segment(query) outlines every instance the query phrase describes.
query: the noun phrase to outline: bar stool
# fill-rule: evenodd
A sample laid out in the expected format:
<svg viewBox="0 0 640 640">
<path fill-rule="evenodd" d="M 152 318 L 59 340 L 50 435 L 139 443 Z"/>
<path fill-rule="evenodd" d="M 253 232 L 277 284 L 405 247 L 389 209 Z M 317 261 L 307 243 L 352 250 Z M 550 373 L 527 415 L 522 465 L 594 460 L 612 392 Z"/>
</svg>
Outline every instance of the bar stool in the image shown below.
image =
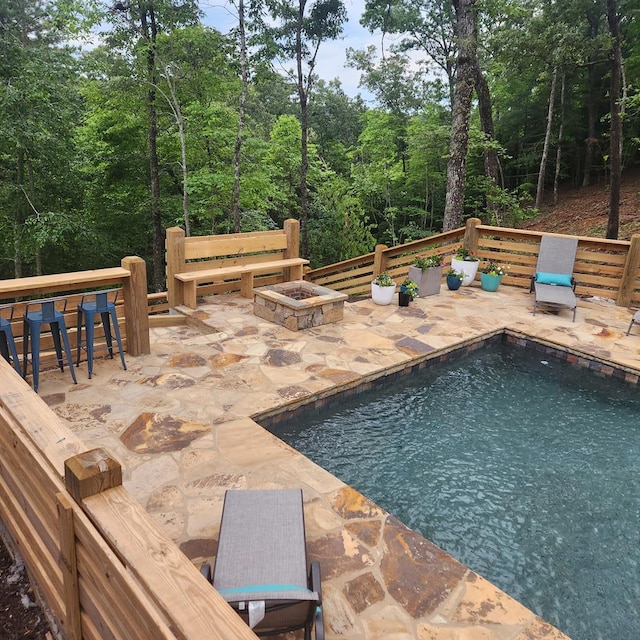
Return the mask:
<svg viewBox="0 0 640 640">
<path fill-rule="evenodd" d="M 18 358 L 16 346 L 12 330 L 11 322 L 13 318 L 14 310 L 14 305 L 0 305 L 0 352 L 7 362 L 12 363 L 14 368 L 20 376 L 22 373 L 21 366 Z M 9 310 L 9 315 L 7 319 L 2 315 Z"/>
<path fill-rule="evenodd" d="M 33 372 L 33 389 L 37 392 L 39 382 L 40 336 L 43 325 L 48 325 L 52 335 L 59 367 L 64 370 L 61 340 L 64 345 L 65 354 L 74 384 L 77 384 L 64 315 L 67 304 L 67 298 L 51 298 L 51 299 L 28 302 L 25 307 L 23 339 L 23 370 L 22 374 L 26 379 L 28 362 L 29 341 L 31 337 L 31 360 Z"/>
<path fill-rule="evenodd" d="M 85 349 L 87 353 L 88 371 L 88 376 L 91 380 L 93 369 L 95 324 L 95 318 L 99 313 L 102 321 L 107 351 L 113 360 L 112 325 L 123 368 L 127 370 L 122 344 L 115 304 L 117 300 L 119 289 L 112 289 L 87 293 L 83 295 L 77 309 L 77 356 L 76 365 L 79 366 L 81 349 Z M 86 330 L 86 348 L 82 344 L 82 330 L 83 320 Z M 110 295 L 113 299 L 109 300 Z"/>
</svg>

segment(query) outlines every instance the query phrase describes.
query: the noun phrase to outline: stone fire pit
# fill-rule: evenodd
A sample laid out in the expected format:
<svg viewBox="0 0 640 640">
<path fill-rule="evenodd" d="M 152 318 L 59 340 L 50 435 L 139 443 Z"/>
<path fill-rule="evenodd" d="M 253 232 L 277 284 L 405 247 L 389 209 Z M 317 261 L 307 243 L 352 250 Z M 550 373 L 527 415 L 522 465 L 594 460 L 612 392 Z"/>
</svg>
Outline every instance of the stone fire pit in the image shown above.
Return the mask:
<svg viewBox="0 0 640 640">
<path fill-rule="evenodd" d="M 318 285 L 303 280 L 298 280 L 254 289 L 253 311 L 256 316 L 281 325 L 291 330 L 296 331 L 338 321 L 343 318 L 343 305 L 348 296 Z"/>
</svg>

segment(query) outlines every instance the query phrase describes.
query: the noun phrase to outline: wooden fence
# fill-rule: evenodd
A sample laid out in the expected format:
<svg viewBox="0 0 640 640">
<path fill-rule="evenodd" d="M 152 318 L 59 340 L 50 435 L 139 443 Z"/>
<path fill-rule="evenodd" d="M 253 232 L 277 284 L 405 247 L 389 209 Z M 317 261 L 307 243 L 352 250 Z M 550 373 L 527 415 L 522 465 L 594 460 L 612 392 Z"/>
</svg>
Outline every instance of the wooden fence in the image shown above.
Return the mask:
<svg viewBox="0 0 640 640">
<path fill-rule="evenodd" d="M 0 359 L 0 517 L 62 632 L 68 640 L 94 640 L 203 639 L 248 640 L 256 637 L 171 540 L 164 534 L 136 501 L 121 485 L 120 465 L 101 449 L 89 451 L 4 360 Z"/>
<path fill-rule="evenodd" d="M 474 218 L 467 221 L 466 227 L 390 248 L 379 244 L 372 253 L 349 260 L 308 271 L 304 278 L 313 282 L 353 296 L 370 294 L 370 283 L 379 273 L 386 271 L 398 281 L 407 277 L 408 268 L 416 255 L 441 255 L 447 267 L 457 249 L 463 246 L 471 250 L 483 263 L 491 260 L 507 267 L 504 284 L 528 288 L 535 268 L 542 233 L 483 225 L 479 219 Z M 630 241 L 621 241 L 579 237 L 574 273 L 577 281 L 576 295 L 595 296 L 612 299 L 620 306 L 640 306 L 640 235 L 634 235 Z"/>
</svg>

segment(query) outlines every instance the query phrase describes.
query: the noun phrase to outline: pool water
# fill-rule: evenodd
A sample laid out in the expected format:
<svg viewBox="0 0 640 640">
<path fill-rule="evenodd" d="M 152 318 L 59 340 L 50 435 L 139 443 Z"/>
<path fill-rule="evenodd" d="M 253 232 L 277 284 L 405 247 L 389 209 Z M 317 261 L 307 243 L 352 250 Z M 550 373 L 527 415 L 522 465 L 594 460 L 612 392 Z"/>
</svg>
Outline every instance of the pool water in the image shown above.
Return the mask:
<svg viewBox="0 0 640 640">
<path fill-rule="evenodd" d="M 274 430 L 277 435 L 576 640 L 640 638 L 640 391 L 616 380 L 599 378 L 592 373 L 528 350 L 500 345 L 400 380 L 379 391 L 365 393 L 343 403 L 337 411 L 316 412 Z"/>
</svg>

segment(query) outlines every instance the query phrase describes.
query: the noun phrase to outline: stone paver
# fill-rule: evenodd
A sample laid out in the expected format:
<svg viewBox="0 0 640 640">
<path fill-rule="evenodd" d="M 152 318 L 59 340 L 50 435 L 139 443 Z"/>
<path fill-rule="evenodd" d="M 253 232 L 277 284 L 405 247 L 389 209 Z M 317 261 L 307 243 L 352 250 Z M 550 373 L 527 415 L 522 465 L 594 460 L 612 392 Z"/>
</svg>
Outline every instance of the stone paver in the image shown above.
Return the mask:
<svg viewBox="0 0 640 640">
<path fill-rule="evenodd" d="M 190 316 L 188 325 L 151 330 L 152 354 L 127 360 L 129 370 L 123 371 L 116 360 L 97 360 L 92 380 L 87 380 L 85 363 L 77 373 L 79 384 L 73 386 L 65 373 L 53 371 L 42 374 L 39 393 L 88 445 L 106 447 L 123 465 L 124 484 L 146 508 L 152 517 L 197 565 L 214 556 L 224 493 L 227 488 L 273 488 L 298 486 L 303 487 L 309 554 L 322 565 L 327 635 L 328 639 L 443 640 L 559 639 L 565 636 L 476 574 L 256 424 L 250 416 L 298 404 L 374 377 L 384 370 L 398 368 L 493 331 L 509 329 L 576 352 L 570 359 L 578 361 L 582 352 L 627 369 L 630 381 L 637 381 L 640 370 L 640 335 L 624 336 L 632 313 L 605 300 L 580 300 L 575 324 L 569 311 L 532 315 L 532 297 L 524 290 L 502 286 L 496 293 L 484 292 L 476 285 L 451 292 L 443 287 L 439 295 L 416 300 L 408 308 L 376 306 L 370 299 L 345 304 L 343 321 L 296 332 L 253 316 L 252 301 L 235 296 L 211 297 L 186 313 Z"/>
</svg>

